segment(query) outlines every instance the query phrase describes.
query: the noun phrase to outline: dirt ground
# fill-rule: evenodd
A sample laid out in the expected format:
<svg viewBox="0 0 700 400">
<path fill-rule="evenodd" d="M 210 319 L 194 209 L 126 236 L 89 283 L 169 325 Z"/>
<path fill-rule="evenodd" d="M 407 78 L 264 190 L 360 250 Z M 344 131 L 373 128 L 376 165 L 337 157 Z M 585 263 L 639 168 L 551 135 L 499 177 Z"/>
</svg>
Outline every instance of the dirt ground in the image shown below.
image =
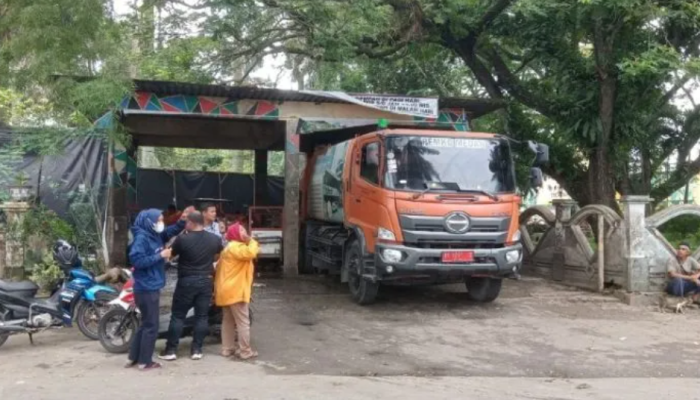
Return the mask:
<svg viewBox="0 0 700 400">
<path fill-rule="evenodd" d="M 127 388 L 133 392 L 131 398 L 155 397 L 232 399 L 283 398 L 403 398 L 440 398 L 468 393 L 470 398 L 576 399 L 581 398 L 668 398 L 671 394 L 685 398 L 700 398 L 698 379 L 700 375 L 700 311 L 694 309 L 683 315 L 663 314 L 652 309 L 626 306 L 611 297 L 569 289 L 532 278 L 506 282 L 501 297 L 493 304 L 481 305 L 467 301 L 463 285 L 411 288 L 383 288 L 379 302 L 372 307 L 360 307 L 351 303 L 345 289 L 331 279 L 315 278 L 292 280 L 268 280 L 255 291 L 253 339 L 261 358 L 253 363 L 238 363 L 218 357 L 218 346 L 213 342 L 206 347 L 204 360 L 196 363 L 187 359 L 189 339 L 182 341 L 180 352 L 183 358 L 144 380 L 142 373 L 121 369 L 125 357 L 108 354 L 96 343 L 83 338 L 77 329 L 66 329 L 35 335 L 35 346 L 30 346 L 26 336 L 12 336 L 0 350 L 0 399 L 31 398 L 64 398 L 94 390 L 94 398 L 112 398 Z"/>
</svg>

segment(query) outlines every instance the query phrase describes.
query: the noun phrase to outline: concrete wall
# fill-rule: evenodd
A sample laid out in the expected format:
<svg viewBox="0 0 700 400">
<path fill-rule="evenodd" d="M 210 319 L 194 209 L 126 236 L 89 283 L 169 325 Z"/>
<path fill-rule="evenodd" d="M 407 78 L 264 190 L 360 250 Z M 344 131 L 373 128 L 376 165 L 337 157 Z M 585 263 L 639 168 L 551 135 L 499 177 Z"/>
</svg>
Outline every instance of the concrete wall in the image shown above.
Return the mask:
<svg viewBox="0 0 700 400">
<path fill-rule="evenodd" d="M 570 285 L 591 290 L 601 290 L 605 287 L 623 288 L 628 292 L 653 292 L 662 290 L 666 281 L 665 265 L 674 254 L 674 250 L 657 228 L 678 216 L 690 214 L 700 216 L 700 206 L 694 205 L 673 206 L 649 217 L 644 213 L 650 198 L 643 196 L 629 196 L 622 198 L 624 216 L 620 216 L 608 207 L 597 205 L 587 206 L 574 213 L 575 202 L 568 200 L 554 200 L 556 213 L 552 213 L 548 207 L 537 206 L 526 209 L 520 219 L 523 245 L 525 249 L 523 269 L 525 273 L 531 273 Z M 693 253 L 696 258 L 700 255 L 700 248 Z M 536 224 L 540 226 L 539 233 L 534 233 Z M 603 240 L 597 241 L 598 234 Z"/>
</svg>

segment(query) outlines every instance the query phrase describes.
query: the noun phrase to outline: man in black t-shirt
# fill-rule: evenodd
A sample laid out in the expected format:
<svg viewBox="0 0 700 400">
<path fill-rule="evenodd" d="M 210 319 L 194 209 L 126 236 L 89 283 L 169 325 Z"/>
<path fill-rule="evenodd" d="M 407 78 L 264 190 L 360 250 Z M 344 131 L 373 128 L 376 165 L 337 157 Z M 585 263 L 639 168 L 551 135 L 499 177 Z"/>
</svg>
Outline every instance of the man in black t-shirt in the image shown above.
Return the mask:
<svg viewBox="0 0 700 400">
<path fill-rule="evenodd" d="M 204 339 L 208 332 L 208 315 L 212 297 L 213 285 L 214 263 L 223 249 L 221 239 L 217 236 L 204 230 L 204 220 L 201 212 L 191 212 L 187 217 L 186 232 L 175 240 L 172 246 L 172 256 L 179 256 L 178 265 L 178 279 L 174 293 L 166 348 L 158 357 L 167 361 L 173 361 L 177 359 L 176 353 L 187 313 L 194 306 L 195 320 L 191 353 L 191 359 L 196 360 L 202 359 L 202 348 Z"/>
</svg>

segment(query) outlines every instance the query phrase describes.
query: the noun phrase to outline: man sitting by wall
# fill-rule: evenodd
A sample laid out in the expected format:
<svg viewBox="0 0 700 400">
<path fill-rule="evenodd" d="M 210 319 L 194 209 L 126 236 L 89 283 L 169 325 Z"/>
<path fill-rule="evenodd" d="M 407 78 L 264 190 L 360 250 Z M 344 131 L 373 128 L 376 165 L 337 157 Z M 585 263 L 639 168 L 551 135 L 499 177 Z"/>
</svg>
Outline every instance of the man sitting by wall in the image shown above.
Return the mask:
<svg viewBox="0 0 700 400">
<path fill-rule="evenodd" d="M 692 294 L 695 300 L 700 292 L 700 264 L 690 256 L 691 252 L 688 242 L 682 242 L 679 246 L 676 253 L 676 257 L 672 257 L 667 263 L 667 270 L 669 277 L 669 283 L 666 291 L 673 296 L 683 297 Z"/>
</svg>

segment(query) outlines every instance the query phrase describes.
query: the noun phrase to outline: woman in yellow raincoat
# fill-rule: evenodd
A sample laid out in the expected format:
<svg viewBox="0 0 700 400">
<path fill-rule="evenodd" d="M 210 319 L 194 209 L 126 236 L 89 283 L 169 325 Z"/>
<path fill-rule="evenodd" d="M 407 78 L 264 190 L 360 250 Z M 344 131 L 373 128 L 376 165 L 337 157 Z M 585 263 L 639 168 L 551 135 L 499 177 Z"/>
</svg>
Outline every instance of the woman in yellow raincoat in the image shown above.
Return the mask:
<svg viewBox="0 0 700 400">
<path fill-rule="evenodd" d="M 221 254 L 217 267 L 215 282 L 215 301 L 217 306 L 222 307 L 223 312 L 222 335 L 222 355 L 226 357 L 233 356 L 246 360 L 257 356 L 257 352 L 253 351 L 250 344 L 250 327 L 249 306 L 252 290 L 254 270 L 253 260 L 258 256 L 259 246 L 257 242 L 249 237 L 244 227 L 235 222 L 227 231 L 226 238 L 229 243 Z"/>
</svg>

